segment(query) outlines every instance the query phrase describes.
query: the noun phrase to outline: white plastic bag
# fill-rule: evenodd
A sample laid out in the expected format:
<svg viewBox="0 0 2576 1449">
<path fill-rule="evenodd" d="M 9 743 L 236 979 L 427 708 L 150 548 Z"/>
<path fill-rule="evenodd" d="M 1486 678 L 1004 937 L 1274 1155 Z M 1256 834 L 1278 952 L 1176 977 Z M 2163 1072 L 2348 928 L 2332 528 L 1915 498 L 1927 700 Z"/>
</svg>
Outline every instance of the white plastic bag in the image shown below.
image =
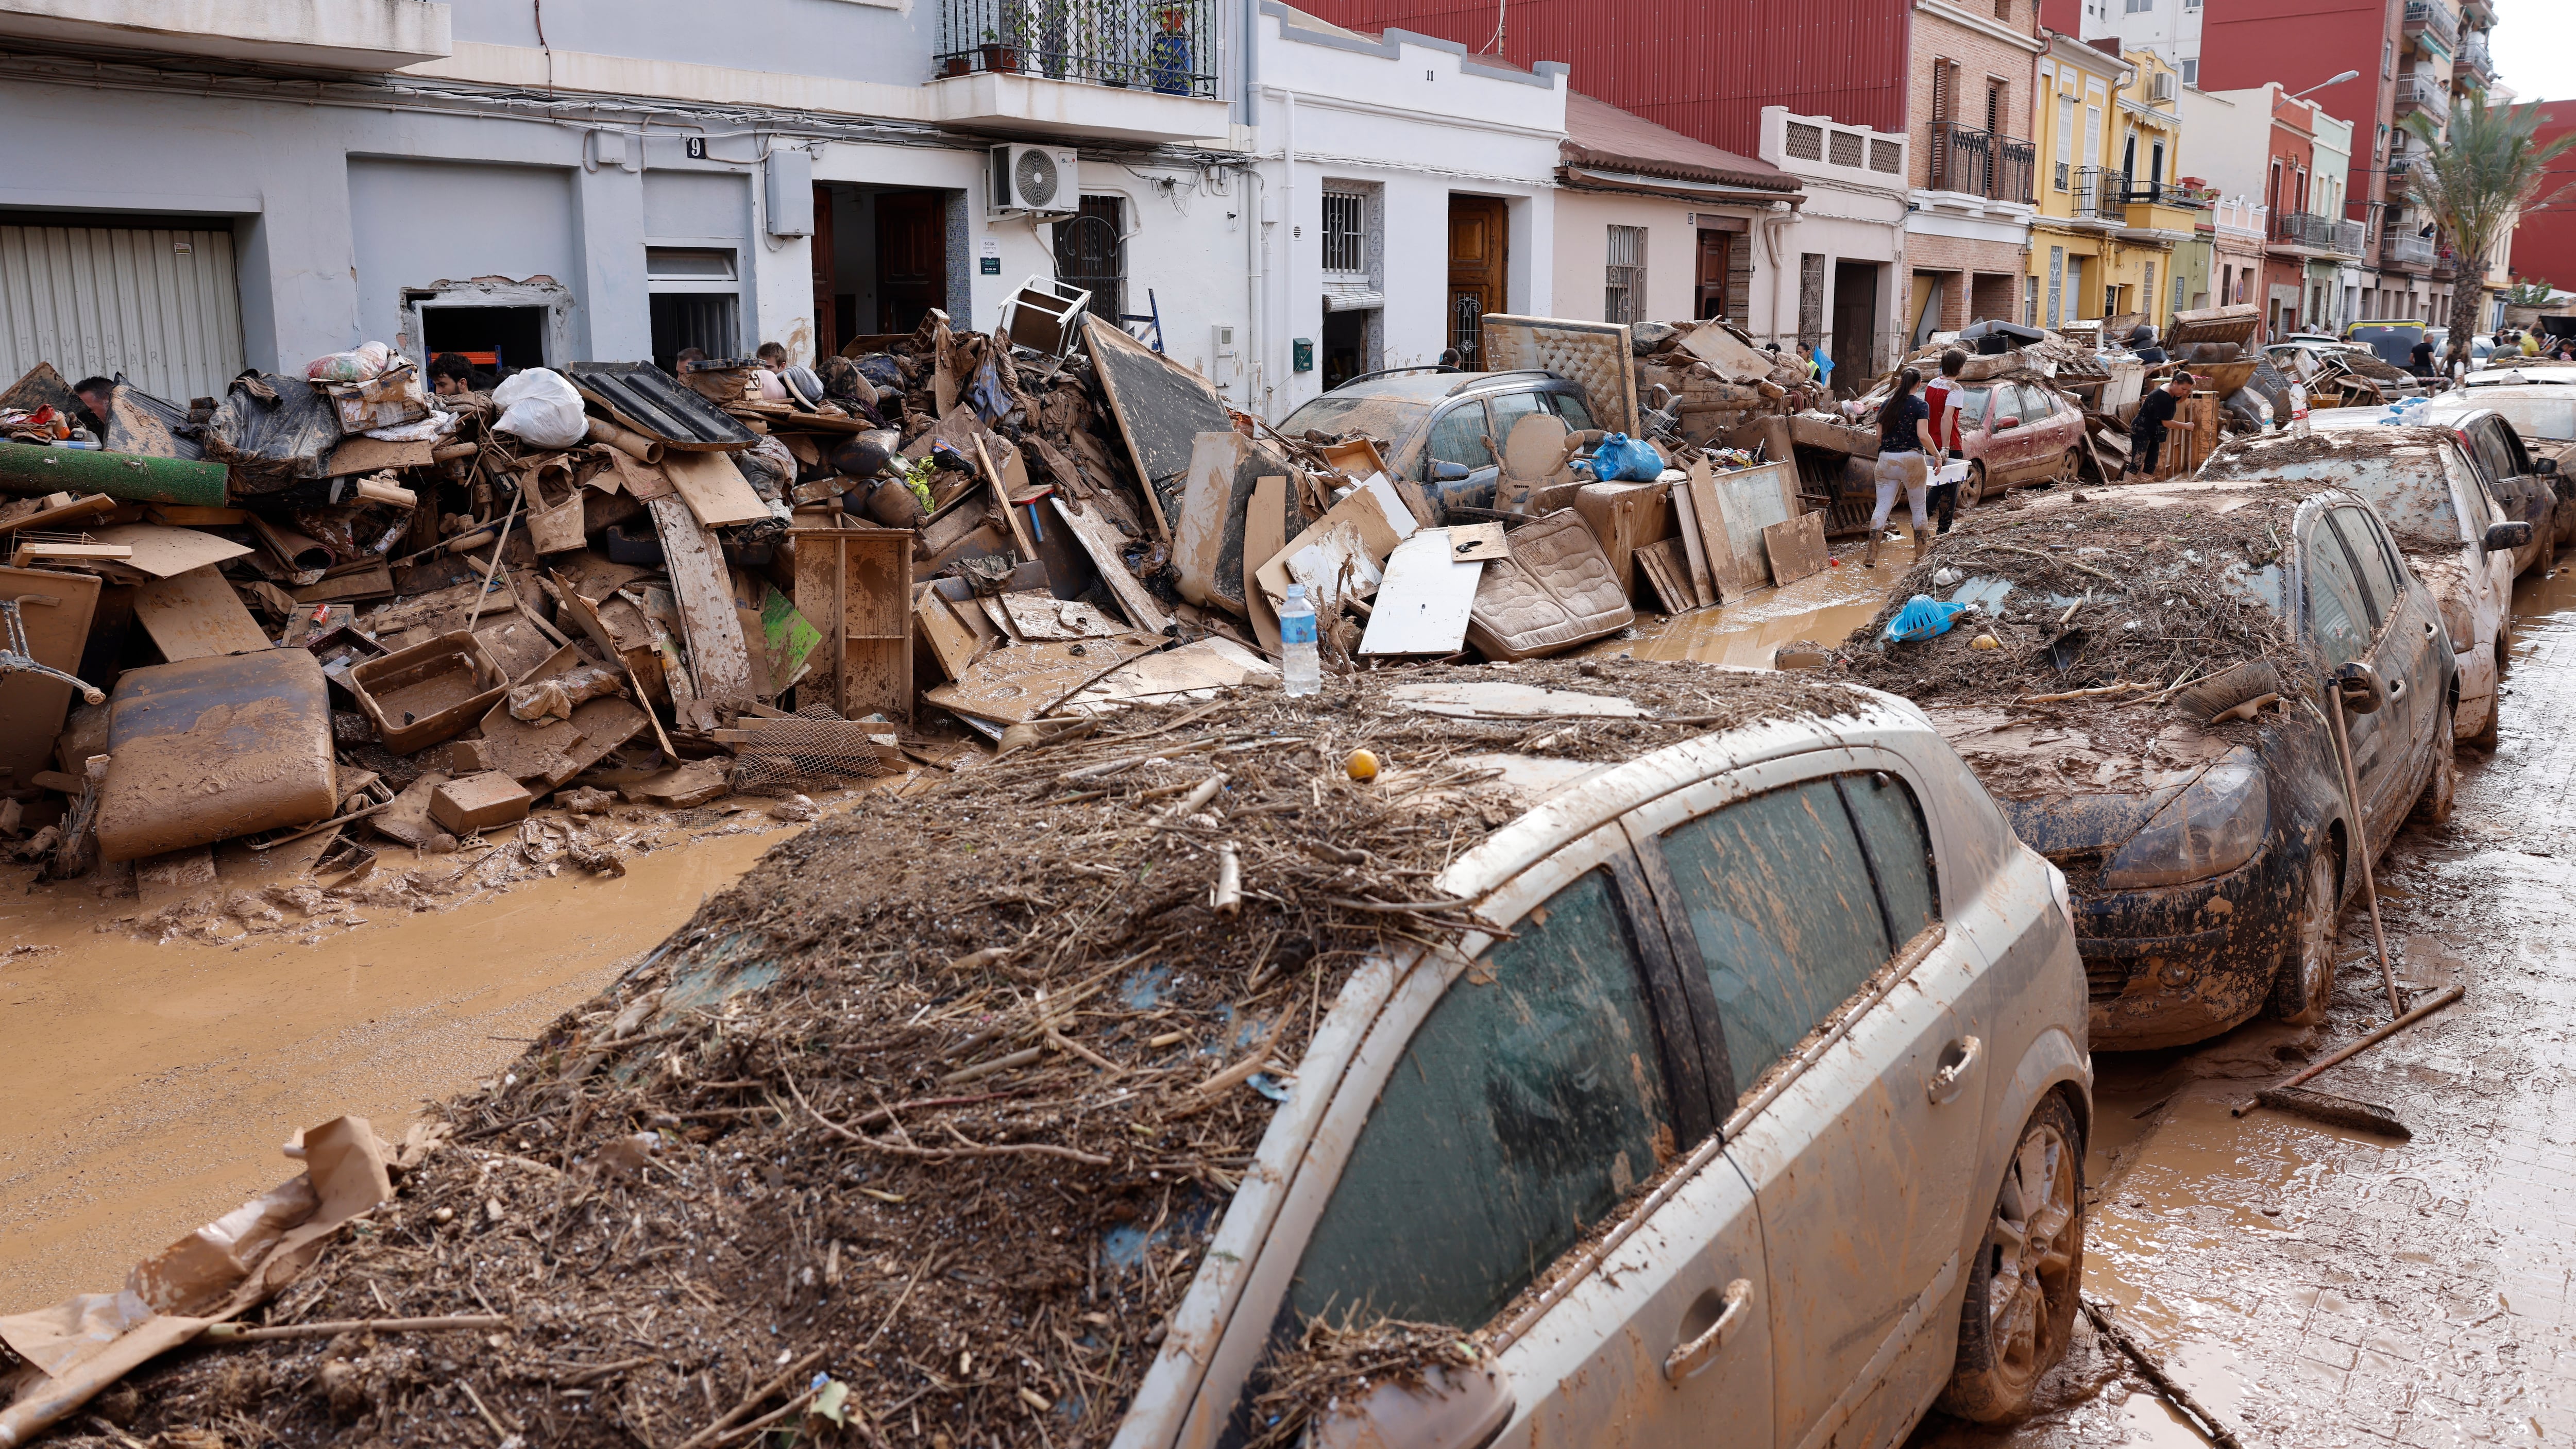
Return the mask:
<svg viewBox="0 0 2576 1449">
<path fill-rule="evenodd" d="M 540 448 L 569 448 L 583 441 L 587 432 L 582 400 L 570 383 L 551 369 L 533 368 L 517 373 L 503 382 L 492 393 L 493 401 L 504 410 L 493 426 Z"/>
<path fill-rule="evenodd" d="M 308 381 L 320 383 L 354 383 L 371 381 L 380 376 L 398 360 L 393 350 L 381 342 L 369 342 L 353 350 L 323 356 L 308 363 L 306 377 Z"/>
</svg>

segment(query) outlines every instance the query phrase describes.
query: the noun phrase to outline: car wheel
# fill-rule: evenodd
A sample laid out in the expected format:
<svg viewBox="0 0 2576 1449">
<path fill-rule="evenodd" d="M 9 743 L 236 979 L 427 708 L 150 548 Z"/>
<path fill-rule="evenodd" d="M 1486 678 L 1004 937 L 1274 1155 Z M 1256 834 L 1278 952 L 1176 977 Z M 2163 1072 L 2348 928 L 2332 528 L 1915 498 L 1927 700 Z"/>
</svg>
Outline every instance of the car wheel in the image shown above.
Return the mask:
<svg viewBox="0 0 2576 1449">
<path fill-rule="evenodd" d="M 2339 910 L 2337 863 L 2331 854 L 2320 848 L 2309 857 L 2307 903 L 2295 929 L 2292 949 L 2277 971 L 2267 1014 L 2291 1025 L 2312 1025 L 2323 1021 L 2332 994 L 2336 927 Z"/>
<path fill-rule="evenodd" d="M 2062 1357 L 2072 1332 L 2083 1260 L 2083 1142 L 2072 1111 L 2063 1097 L 2052 1094 L 2030 1115 L 2008 1166 L 1983 1241 L 1969 1271 L 1956 1364 L 1939 1404 L 1945 1412 L 1979 1423 L 2001 1423 L 2028 1415 L 2039 1378 Z"/>
<path fill-rule="evenodd" d="M 2445 825 L 2452 816 L 2455 805 L 2458 774 L 2455 753 L 2455 732 L 2453 707 L 2446 699 L 2440 712 L 2432 773 L 2413 807 L 2411 818 L 2417 824 L 2430 827 Z M 2489 721 L 2480 738 L 2487 742 L 2483 747 L 2492 748 L 2501 694 L 2490 702 Z"/>
<path fill-rule="evenodd" d="M 1973 462 L 1970 467 L 1969 475 L 1963 490 L 1973 505 L 1979 506 L 2002 496 L 2008 489 L 1990 488 L 1989 474 L 1983 462 Z"/>
</svg>

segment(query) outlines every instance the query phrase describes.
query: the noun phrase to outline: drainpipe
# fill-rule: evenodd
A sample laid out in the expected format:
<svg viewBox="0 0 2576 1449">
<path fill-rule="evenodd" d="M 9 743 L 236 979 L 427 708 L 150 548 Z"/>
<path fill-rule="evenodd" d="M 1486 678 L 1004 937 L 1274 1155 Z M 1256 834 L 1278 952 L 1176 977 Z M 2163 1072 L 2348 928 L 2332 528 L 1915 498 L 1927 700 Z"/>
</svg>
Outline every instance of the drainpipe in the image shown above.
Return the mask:
<svg viewBox="0 0 2576 1449">
<path fill-rule="evenodd" d="M 1257 169 L 1260 96 L 1258 81 L 1261 38 L 1259 0 L 1244 0 L 1242 57 L 1243 107 L 1247 132 L 1253 139 L 1253 160 L 1241 169 L 1242 192 L 1237 204 L 1246 239 L 1246 334 L 1241 355 L 1245 360 L 1244 410 L 1268 419 L 1268 409 L 1262 381 L 1267 376 L 1263 321 L 1266 241 L 1260 222 L 1261 177 Z"/>
<path fill-rule="evenodd" d="M 1794 326 L 1790 329 L 1788 338 L 1784 341 L 1781 327 L 1788 270 L 1784 264 L 1783 243 L 1788 231 L 1797 222 L 1797 214 L 1793 211 L 1763 218 L 1764 238 L 1774 272 L 1774 305 L 1768 341 L 1783 342 L 1784 347 L 1794 349 L 1796 343 Z M 1773 203 L 1784 208 L 1787 203 Z"/>
<path fill-rule="evenodd" d="M 1283 92 L 1283 165 L 1280 206 L 1283 221 L 1292 226 L 1292 243 L 1285 245 L 1280 266 L 1280 290 L 1293 300 L 1295 283 L 1295 261 L 1298 249 L 1293 243 L 1293 230 L 1296 211 L 1297 122 L 1298 116 L 1296 92 Z M 1275 375 L 1285 380 L 1294 374 L 1283 370 Z M 1283 330 L 1292 324 L 1283 321 Z M 1265 235 L 1265 249 L 1269 241 Z"/>
</svg>

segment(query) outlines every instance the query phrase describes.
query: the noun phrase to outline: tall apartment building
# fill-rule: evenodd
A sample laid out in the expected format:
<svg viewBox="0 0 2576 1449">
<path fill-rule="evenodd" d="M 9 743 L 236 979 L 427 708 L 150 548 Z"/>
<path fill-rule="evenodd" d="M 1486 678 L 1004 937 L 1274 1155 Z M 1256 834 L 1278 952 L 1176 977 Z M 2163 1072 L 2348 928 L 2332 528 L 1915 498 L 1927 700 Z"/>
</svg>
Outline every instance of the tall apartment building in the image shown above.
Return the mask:
<svg viewBox="0 0 2576 1449">
<path fill-rule="evenodd" d="M 2198 85 L 2204 20 L 2210 8 L 2209 0 L 2046 0 L 2043 24 L 2087 41 L 2114 40 L 2122 50 L 2153 52 L 2179 75 L 2184 85 Z"/>
</svg>

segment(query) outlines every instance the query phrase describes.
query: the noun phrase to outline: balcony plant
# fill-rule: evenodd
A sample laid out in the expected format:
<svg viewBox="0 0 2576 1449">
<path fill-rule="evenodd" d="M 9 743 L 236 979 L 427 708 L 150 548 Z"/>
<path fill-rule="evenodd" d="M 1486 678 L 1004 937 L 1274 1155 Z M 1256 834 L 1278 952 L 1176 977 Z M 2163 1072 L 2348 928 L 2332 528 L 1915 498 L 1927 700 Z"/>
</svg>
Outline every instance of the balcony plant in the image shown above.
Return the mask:
<svg viewBox="0 0 2576 1449">
<path fill-rule="evenodd" d="M 984 68 L 987 72 L 1002 73 L 1017 73 L 1021 68 L 1019 47 L 1003 42 L 994 29 L 987 27 L 982 34 L 983 43 L 979 48 Z"/>
</svg>

